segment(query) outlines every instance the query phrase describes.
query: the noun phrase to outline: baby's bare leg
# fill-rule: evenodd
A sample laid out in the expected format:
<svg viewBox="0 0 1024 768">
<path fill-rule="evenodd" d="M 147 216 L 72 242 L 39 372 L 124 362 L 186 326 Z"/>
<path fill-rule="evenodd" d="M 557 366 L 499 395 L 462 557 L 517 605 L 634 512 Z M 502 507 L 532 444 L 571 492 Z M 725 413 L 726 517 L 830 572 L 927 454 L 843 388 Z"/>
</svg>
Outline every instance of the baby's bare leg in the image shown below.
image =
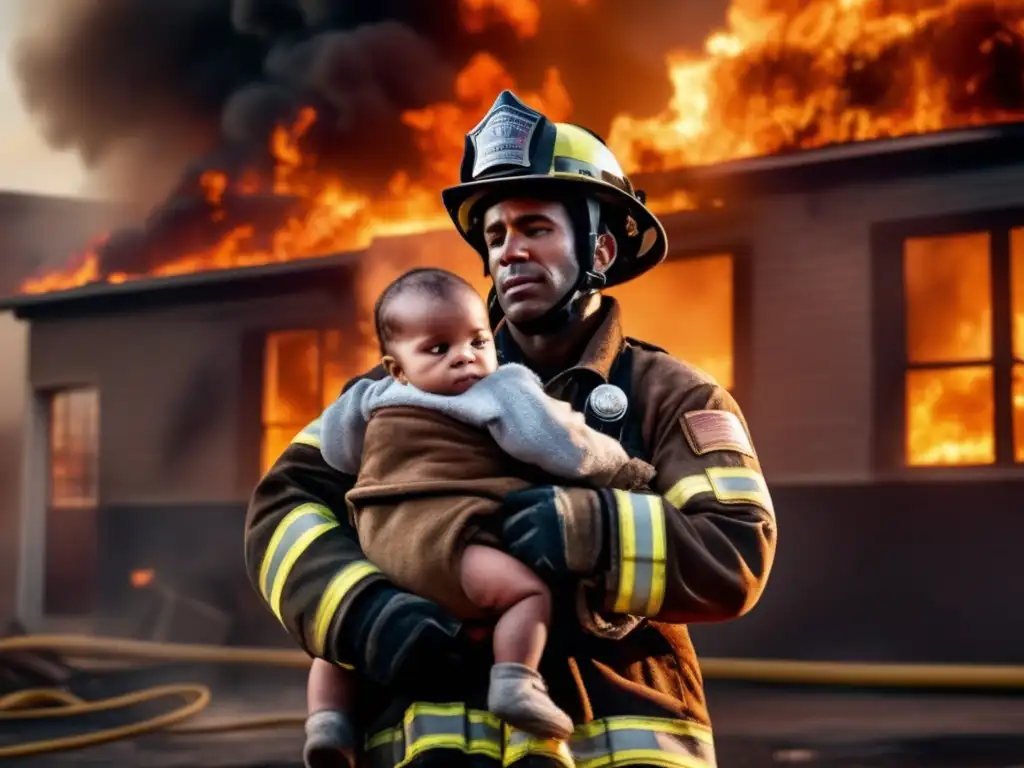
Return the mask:
<svg viewBox="0 0 1024 768">
<path fill-rule="evenodd" d="M 494 630 L 494 653 L 496 662 L 511 662 L 523 664 L 534 669 L 538 667 L 546 644 L 551 614 L 551 597 L 548 589 L 535 573 L 522 563 L 506 553 L 491 547 L 472 545 L 465 550 L 461 566 L 461 581 L 467 596 L 476 606 L 503 613 Z"/>
<path fill-rule="evenodd" d="M 326 709 L 351 712 L 354 695 L 352 682 L 347 671 L 322 659 L 313 659 L 308 679 L 307 692 L 307 705 L 309 714 Z"/>
<path fill-rule="evenodd" d="M 494 629 L 494 652 L 496 663 L 492 669 L 488 700 L 490 711 L 513 726 L 545 738 L 569 738 L 573 729 L 572 719 L 552 701 L 538 669 L 547 639 L 551 616 L 551 595 L 545 584 L 525 565 L 500 550 L 474 545 L 468 547 L 462 559 L 460 577 L 465 594 L 477 606 L 503 612 Z"/>
<path fill-rule="evenodd" d="M 355 734 L 350 715 L 354 699 L 354 682 L 347 671 L 320 659 L 313 659 L 307 684 L 307 705 L 309 715 L 306 722 L 306 741 L 304 749 L 304 763 L 307 768 L 345 768 L 354 765 L 355 745 Z"/>
</svg>

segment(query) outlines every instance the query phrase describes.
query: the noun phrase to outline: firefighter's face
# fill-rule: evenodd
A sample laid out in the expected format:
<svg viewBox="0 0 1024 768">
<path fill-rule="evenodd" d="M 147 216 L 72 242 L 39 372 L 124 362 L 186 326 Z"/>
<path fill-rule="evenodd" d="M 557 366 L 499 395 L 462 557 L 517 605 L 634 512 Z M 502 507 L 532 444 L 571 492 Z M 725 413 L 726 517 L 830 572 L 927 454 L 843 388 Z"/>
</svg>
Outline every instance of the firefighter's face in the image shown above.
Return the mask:
<svg viewBox="0 0 1024 768">
<path fill-rule="evenodd" d="M 392 329 L 383 361 L 391 376 L 427 392 L 442 395 L 455 395 L 465 391 L 478 381 L 496 370 L 497 358 L 484 301 L 469 287 L 443 298 L 420 291 L 412 291 L 396 300 L 389 312 L 389 325 Z"/>
<path fill-rule="evenodd" d="M 527 322 L 541 316 L 559 301 L 575 283 L 579 269 L 575 253 L 575 241 L 572 224 L 565 206 L 558 202 L 527 199 L 508 199 L 495 204 L 485 212 L 483 224 L 485 241 L 488 249 L 488 268 L 494 283 L 498 300 L 508 320 L 513 324 Z M 614 248 L 602 238 L 595 259 L 595 267 L 605 269 L 614 257 Z"/>
</svg>

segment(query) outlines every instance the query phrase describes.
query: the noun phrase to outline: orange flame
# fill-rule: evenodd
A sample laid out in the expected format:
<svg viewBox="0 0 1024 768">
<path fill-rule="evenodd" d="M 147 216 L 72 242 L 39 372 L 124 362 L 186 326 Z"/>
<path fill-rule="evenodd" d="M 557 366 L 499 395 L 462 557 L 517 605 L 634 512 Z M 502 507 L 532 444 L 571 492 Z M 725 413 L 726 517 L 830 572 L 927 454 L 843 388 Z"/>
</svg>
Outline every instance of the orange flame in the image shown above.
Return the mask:
<svg viewBox="0 0 1024 768">
<path fill-rule="evenodd" d="M 540 9 L 535 0 L 460 0 L 461 24 L 466 31 L 476 33 L 483 31 L 494 18 L 500 19 L 512 27 L 518 37 L 522 39 L 532 37 L 537 33 L 541 16 Z"/>
<path fill-rule="evenodd" d="M 426 179 L 414 180 L 405 172 L 398 172 L 388 181 L 388 194 L 376 200 L 346 188 L 342 180 L 322 173 L 317 166 L 316 157 L 301 151 L 301 141 L 317 118 L 314 109 L 304 108 L 290 127 L 278 127 L 271 136 L 271 150 L 275 159 L 274 194 L 300 199 L 299 209 L 274 230 L 269 248 L 258 245 L 256 228 L 247 222 L 232 229 L 209 248 L 173 258 L 144 274 L 112 273 L 102 278 L 113 284 L 143 277 L 180 275 L 200 271 L 263 265 L 364 248 L 378 236 L 409 234 L 443 227 L 448 220 L 439 203 L 438 188 L 456 181 L 465 136 L 501 89 L 518 87 L 501 63 L 487 53 L 475 55 L 457 77 L 454 101 L 404 113 L 403 121 L 413 129 L 427 169 Z M 72 288 L 102 279 L 98 247 L 107 241 L 103 237 L 66 269 L 29 279 L 20 287 L 23 293 L 41 293 Z M 521 92 L 526 102 L 561 121 L 571 112 L 571 102 L 556 69 L 550 67 L 538 92 Z M 214 223 L 226 217 L 223 205 L 226 192 L 242 195 L 252 191 L 251 180 L 244 179 L 232 189 L 225 174 L 209 170 L 199 180 Z"/>
<path fill-rule="evenodd" d="M 913 0 L 896 4 L 879 0 L 809 0 L 769 3 L 759 0 L 734 0 L 727 14 L 727 29 L 707 37 L 702 54 L 675 52 L 667 60 L 674 93 L 662 113 L 644 119 L 624 114 L 614 119 L 608 142 L 629 171 L 654 171 L 776 152 L 1020 119 L 1024 110 L 983 105 L 978 97 L 1000 48 L 1019 45 L 1007 30 L 1024 31 L 1024 5 L 1018 0 Z M 981 38 L 976 50 L 951 50 L 973 33 Z"/>
<path fill-rule="evenodd" d="M 984 89 L 991 60 L 1009 44 L 1007 29 L 1024 30 L 1021 0 L 961 0 L 884 3 L 879 0 L 807 0 L 790 3 L 734 0 L 728 12 L 726 29 L 709 36 L 701 54 L 672 53 L 666 62 L 674 93 L 662 113 L 646 117 L 621 114 L 613 120 L 607 139 L 628 172 L 651 171 L 799 148 L 1005 120 L 1021 115 L 997 106 L 982 107 L 971 96 Z M 277 129 L 270 140 L 277 165 L 272 190 L 300 201 L 267 243 L 246 223 L 225 232 L 212 246 L 172 258 L 147 273 L 151 277 L 282 262 L 364 247 L 377 236 L 412 233 L 448 226 L 437 191 L 456 180 L 465 132 L 475 125 L 500 89 L 517 85 L 495 57 L 481 52 L 456 77 L 454 101 L 404 113 L 402 119 L 414 132 L 427 171 L 417 179 L 402 171 L 390 178 L 385 196 L 375 199 L 346 187 L 342 179 L 325 175 L 300 145 L 316 115 L 311 109 L 302 111 L 292 126 Z M 519 37 L 537 33 L 542 18 L 537 0 L 460 0 L 462 23 L 472 32 L 497 23 L 509 25 Z M 104 274 L 96 250 L 98 243 L 60 271 L 30 278 L 21 287 L 22 292 L 37 293 L 70 288 L 101 280 L 114 283 L 145 276 L 125 273 Z M 212 222 L 226 224 L 225 197 L 252 193 L 259 186 L 247 178 L 230 185 L 225 175 L 211 170 L 200 179 Z M 556 69 L 549 69 L 538 92 L 524 95 L 526 101 L 557 119 L 569 119 L 572 104 Z M 954 66 L 943 53 L 943 41 L 966 29 L 980 29 L 978 49 Z M 692 198 L 682 189 L 650 202 L 661 213 L 693 207 Z M 873 101 L 859 92 L 858 77 L 868 81 L 876 96 Z M 998 6 L 1002 26 L 991 22 Z M 582 8 L 589 0 L 570 0 Z M 990 14 L 979 22 L 971 14 Z"/>
</svg>

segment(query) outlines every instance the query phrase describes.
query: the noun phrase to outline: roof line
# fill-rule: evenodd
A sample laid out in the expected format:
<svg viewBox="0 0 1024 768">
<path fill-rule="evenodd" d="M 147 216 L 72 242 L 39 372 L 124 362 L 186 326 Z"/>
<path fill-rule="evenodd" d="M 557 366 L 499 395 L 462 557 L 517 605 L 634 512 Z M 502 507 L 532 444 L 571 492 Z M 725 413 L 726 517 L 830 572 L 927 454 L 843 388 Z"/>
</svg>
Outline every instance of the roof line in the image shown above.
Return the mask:
<svg viewBox="0 0 1024 768">
<path fill-rule="evenodd" d="M 676 188 L 682 185 L 698 186 L 705 182 L 711 182 L 743 176 L 809 169 L 824 165 L 841 164 L 896 155 L 900 156 L 959 150 L 968 146 L 1001 142 L 1020 142 L 1024 137 L 1024 121 L 995 125 L 950 129 L 940 131 L 833 144 L 819 147 L 690 166 L 659 172 L 644 172 L 634 176 L 634 186 L 652 191 Z"/>
<path fill-rule="evenodd" d="M 22 293 L 7 297 L 0 297 L 0 311 L 16 311 L 62 302 L 92 301 L 103 298 L 131 294 L 151 294 L 187 288 L 294 275 L 349 266 L 365 254 L 365 249 L 257 266 L 207 270 L 163 277 L 143 276 L 117 283 L 97 281 L 74 288 L 37 293 Z"/>
</svg>

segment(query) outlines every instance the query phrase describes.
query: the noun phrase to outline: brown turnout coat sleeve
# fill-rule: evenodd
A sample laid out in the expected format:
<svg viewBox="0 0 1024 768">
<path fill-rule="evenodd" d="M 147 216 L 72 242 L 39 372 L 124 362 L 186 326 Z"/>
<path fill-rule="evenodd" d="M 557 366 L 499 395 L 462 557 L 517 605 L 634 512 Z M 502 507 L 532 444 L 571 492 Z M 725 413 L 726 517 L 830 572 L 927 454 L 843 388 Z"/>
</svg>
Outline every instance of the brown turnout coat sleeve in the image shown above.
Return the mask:
<svg viewBox="0 0 1024 768">
<path fill-rule="evenodd" d="M 310 654 L 348 666 L 353 660 L 338 657 L 338 637 L 349 605 L 364 588 L 385 578 L 364 556 L 349 518 L 345 497 L 356 478 L 339 473 L 324 462 L 320 450 L 320 422 L 319 417 L 301 431 L 260 481 L 251 498 L 245 522 L 245 564 L 251 583 L 290 635 Z"/>
<path fill-rule="evenodd" d="M 772 565 L 776 544 L 775 512 L 743 414 L 732 396 L 702 373 L 661 352 L 636 350 L 633 381 L 634 397 L 641 414 L 643 438 L 656 472 L 651 494 L 611 491 L 611 523 L 608 527 L 611 566 L 606 575 L 604 609 L 675 623 L 712 622 L 735 618 L 750 610 L 760 598 Z"/>
</svg>

